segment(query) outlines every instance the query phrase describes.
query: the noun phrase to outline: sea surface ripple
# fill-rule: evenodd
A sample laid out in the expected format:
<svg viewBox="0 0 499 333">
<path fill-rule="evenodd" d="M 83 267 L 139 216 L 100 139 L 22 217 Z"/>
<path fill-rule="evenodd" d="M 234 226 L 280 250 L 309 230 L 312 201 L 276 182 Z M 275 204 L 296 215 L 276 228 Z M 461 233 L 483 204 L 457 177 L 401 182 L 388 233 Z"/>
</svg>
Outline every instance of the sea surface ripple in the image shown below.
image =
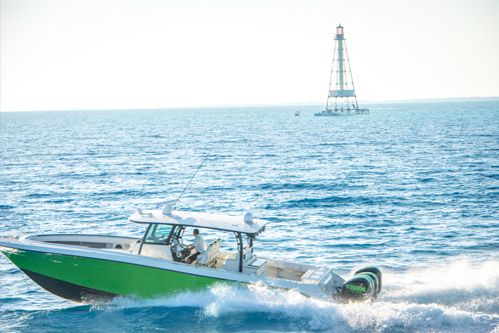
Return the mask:
<svg viewBox="0 0 499 333">
<path fill-rule="evenodd" d="M 373 104 L 369 115 L 334 117 L 313 117 L 319 106 L 288 106 L 188 109 L 27 112 L 0 113 L 1 175 L 0 201 L 1 237 L 29 233 L 94 233 L 140 236 L 144 227 L 127 222 L 127 217 L 138 208 L 152 208 L 154 202 L 178 197 L 205 158 L 205 162 L 182 196 L 181 209 L 240 215 L 247 211 L 272 222 L 255 243 L 257 255 L 333 267 L 345 278 L 364 265 L 376 264 L 384 271 L 384 289 L 377 302 L 347 305 L 307 298 L 293 291 L 283 292 L 255 285 L 247 288 L 219 285 L 199 293 L 186 293 L 163 299 L 138 301 L 118 299 L 107 305 L 81 305 L 60 299 L 38 287 L 4 257 L 0 257 L 0 332 L 177 332 L 182 331 L 205 332 L 499 332 L 499 102 L 458 102 L 452 103 Z"/>
</svg>

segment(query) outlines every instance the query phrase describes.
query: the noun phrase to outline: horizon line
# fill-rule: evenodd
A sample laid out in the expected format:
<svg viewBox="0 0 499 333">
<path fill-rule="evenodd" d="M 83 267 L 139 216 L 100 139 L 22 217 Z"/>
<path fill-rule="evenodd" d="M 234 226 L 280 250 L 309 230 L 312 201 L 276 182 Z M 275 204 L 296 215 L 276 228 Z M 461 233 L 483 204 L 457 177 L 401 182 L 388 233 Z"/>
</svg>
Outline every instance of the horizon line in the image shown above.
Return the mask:
<svg viewBox="0 0 499 333">
<path fill-rule="evenodd" d="M 319 101 L 311 101 L 307 102 L 283 103 L 242 104 L 223 104 L 209 105 L 187 106 L 154 107 L 142 107 L 120 108 L 77 108 L 55 109 L 23 110 L 10 111 L 8 110 L 4 111 L 0 109 L 0 112 L 8 113 L 21 112 L 50 112 L 73 111 L 108 111 L 131 110 L 146 110 L 179 109 L 190 109 L 236 107 L 250 107 L 273 106 L 319 106 L 325 103 Z M 499 101 L 499 96 L 492 96 L 484 97 L 477 96 L 473 97 L 453 97 L 431 98 L 410 99 L 394 100 L 382 100 L 378 101 L 372 100 L 359 100 L 359 103 L 377 104 L 408 103 L 441 102 L 479 101 Z"/>
</svg>

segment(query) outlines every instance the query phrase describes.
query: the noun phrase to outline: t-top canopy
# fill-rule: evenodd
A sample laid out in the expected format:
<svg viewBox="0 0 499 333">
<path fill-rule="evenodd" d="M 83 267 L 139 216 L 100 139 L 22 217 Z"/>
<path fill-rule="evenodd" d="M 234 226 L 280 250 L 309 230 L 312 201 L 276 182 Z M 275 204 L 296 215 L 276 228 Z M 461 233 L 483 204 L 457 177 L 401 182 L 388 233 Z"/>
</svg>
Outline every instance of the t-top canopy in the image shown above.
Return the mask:
<svg viewBox="0 0 499 333">
<path fill-rule="evenodd" d="M 135 213 L 129 217 L 129 221 L 137 223 L 150 223 L 165 224 L 175 226 L 182 226 L 204 228 L 242 233 L 254 237 L 263 230 L 265 225 L 271 221 L 256 219 L 251 216 L 242 217 L 223 215 L 183 211 L 174 211 L 169 214 L 165 214 L 160 210 L 144 210 Z"/>
</svg>

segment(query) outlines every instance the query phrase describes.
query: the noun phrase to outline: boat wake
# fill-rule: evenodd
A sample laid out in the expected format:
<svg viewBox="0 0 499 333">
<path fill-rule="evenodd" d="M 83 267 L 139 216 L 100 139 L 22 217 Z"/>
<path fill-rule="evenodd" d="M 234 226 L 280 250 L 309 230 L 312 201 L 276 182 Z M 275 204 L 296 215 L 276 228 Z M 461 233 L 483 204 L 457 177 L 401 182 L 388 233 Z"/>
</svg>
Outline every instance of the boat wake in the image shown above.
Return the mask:
<svg viewBox="0 0 499 333">
<path fill-rule="evenodd" d="M 200 293 L 185 293 L 169 298 L 153 300 L 134 301 L 125 299 L 118 299 L 105 307 L 94 307 L 95 311 L 127 311 L 141 309 L 146 312 L 175 314 L 185 323 L 195 322 L 203 327 L 218 331 L 253 331 L 257 330 L 274 331 L 332 331 L 339 332 L 366 331 L 393 332 L 397 331 L 440 332 L 499 332 L 499 261 L 489 261 L 478 264 L 472 264 L 466 261 L 459 261 L 447 266 L 407 270 L 400 273 L 387 271 L 384 275 L 384 288 L 377 302 L 340 304 L 333 301 L 327 301 L 308 298 L 294 291 L 285 292 L 256 285 L 244 287 L 220 285 Z M 179 325 L 172 321 L 171 325 Z"/>
<path fill-rule="evenodd" d="M 394 272 L 384 268 L 383 281 L 383 290 L 376 302 L 368 302 L 341 304 L 330 300 L 320 300 L 306 297 L 294 291 L 281 291 L 257 285 L 245 287 L 234 285 L 219 285 L 205 291 L 179 294 L 171 297 L 151 300 L 135 300 L 119 298 L 108 304 L 78 306 L 61 309 L 43 310 L 18 310 L 5 313 L 6 317 L 18 318 L 9 329 L 42 332 L 60 331 L 65 329 L 75 332 L 112 332 L 137 331 L 246 332 L 250 331 L 281 332 L 305 331 L 324 332 L 488 332 L 499 333 L 499 261 L 492 260 L 476 264 L 464 260 L 438 267 L 430 267 Z"/>
</svg>

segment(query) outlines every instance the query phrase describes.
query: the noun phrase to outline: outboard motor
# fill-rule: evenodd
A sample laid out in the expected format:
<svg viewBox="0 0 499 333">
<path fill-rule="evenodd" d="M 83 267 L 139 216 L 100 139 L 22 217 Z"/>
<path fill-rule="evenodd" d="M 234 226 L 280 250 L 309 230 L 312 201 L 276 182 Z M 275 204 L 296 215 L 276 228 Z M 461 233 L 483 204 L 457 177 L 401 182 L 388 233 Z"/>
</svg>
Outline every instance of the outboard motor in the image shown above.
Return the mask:
<svg viewBox="0 0 499 333">
<path fill-rule="evenodd" d="M 378 284 L 378 288 L 377 293 L 381 292 L 382 288 L 382 273 L 380 269 L 378 267 L 374 266 L 367 266 L 369 267 L 365 267 L 355 272 L 354 276 L 358 274 L 366 273 L 370 273 L 375 275 L 379 283 Z"/>
<path fill-rule="evenodd" d="M 374 301 L 382 288 L 382 274 L 380 269 L 375 266 L 369 266 L 356 271 L 353 277 L 345 282 L 341 291 L 341 295 L 345 300 L 362 301 L 369 299 Z"/>
</svg>

